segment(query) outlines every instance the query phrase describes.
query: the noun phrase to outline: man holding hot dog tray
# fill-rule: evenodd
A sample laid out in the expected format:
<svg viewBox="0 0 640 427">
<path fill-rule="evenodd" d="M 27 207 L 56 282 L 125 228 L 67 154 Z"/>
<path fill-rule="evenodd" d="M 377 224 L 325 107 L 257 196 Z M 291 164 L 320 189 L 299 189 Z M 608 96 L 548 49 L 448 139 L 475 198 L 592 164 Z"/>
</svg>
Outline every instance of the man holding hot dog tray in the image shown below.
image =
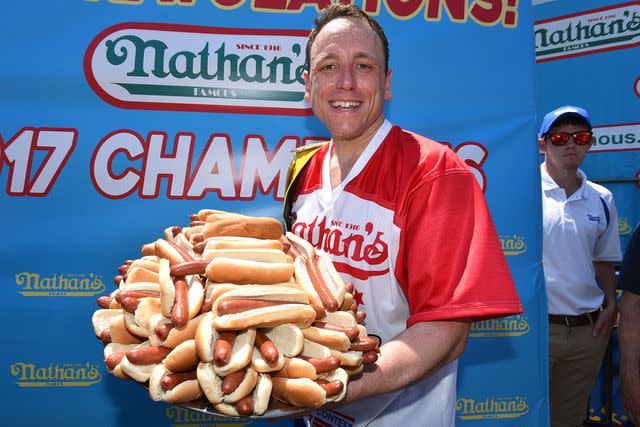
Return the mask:
<svg viewBox="0 0 640 427">
<path fill-rule="evenodd" d="M 317 20 L 308 40 L 305 79 L 305 99 L 311 103 L 314 113 L 329 129 L 332 139 L 329 143 L 299 149 L 290 171 L 290 186 L 285 203 L 285 220 L 290 230 L 330 254 L 344 281 L 355 283 L 355 294 L 367 315 L 364 323 L 369 334 L 380 339 L 380 358 L 364 375 L 351 379 L 345 400 L 327 416 L 327 411 L 312 413 L 305 421 L 311 426 L 317 417 L 325 425 L 413 425 L 454 426 L 455 420 L 457 358 L 463 353 L 471 321 L 521 313 L 522 309 L 481 190 L 473 174 L 452 150 L 443 145 L 392 125 L 383 115 L 384 101 L 391 99 L 391 71 L 388 67 L 388 43 L 382 28 L 356 6 L 338 4 L 329 7 Z"/>
</svg>

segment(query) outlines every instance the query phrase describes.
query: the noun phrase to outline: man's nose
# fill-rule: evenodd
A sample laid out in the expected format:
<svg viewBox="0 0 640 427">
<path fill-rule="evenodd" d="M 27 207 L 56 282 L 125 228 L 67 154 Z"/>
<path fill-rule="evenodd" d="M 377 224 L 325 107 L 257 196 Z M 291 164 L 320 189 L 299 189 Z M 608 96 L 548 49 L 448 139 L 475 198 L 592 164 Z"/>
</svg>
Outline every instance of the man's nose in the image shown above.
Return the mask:
<svg viewBox="0 0 640 427">
<path fill-rule="evenodd" d="M 339 74 L 337 83 L 339 88 L 343 90 L 352 90 L 355 84 L 354 81 L 354 75 L 352 67 L 342 67 Z"/>
</svg>

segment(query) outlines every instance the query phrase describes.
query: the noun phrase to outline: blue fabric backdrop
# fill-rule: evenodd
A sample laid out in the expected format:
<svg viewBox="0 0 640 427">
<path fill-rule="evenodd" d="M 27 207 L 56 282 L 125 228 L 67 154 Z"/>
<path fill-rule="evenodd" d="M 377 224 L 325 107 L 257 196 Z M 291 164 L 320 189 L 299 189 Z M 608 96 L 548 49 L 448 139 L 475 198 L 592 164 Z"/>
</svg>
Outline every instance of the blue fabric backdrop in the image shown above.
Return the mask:
<svg viewBox="0 0 640 427">
<path fill-rule="evenodd" d="M 167 225 L 188 225 L 188 214 L 205 207 L 258 215 L 280 216 L 284 176 L 292 147 L 330 136 L 301 100 L 305 37 L 323 1 L 271 0 L 81 0 L 61 2 L 22 1 L 3 4 L 0 81 L 0 182 L 5 241 L 0 247 L 0 310 L 6 330 L 0 360 L 0 391 L 5 409 L 0 415 L 2 425 L 228 425 L 226 420 L 151 401 L 143 387 L 109 376 L 102 361 L 102 344 L 94 337 L 90 322 L 97 297 L 113 289 L 112 277 L 123 260 L 138 257 L 140 245 L 158 239 Z M 365 0 L 358 3 L 378 19 L 390 38 L 393 98 L 386 106 L 387 117 L 394 123 L 450 145 L 467 161 L 482 184 L 525 310 L 523 315 L 475 324 L 460 369 L 457 412 L 458 426 L 538 426 L 547 424 L 546 307 L 540 265 L 540 206 L 535 112 L 532 7 L 518 0 L 438 1 Z M 630 117 L 604 118 L 594 109 L 598 123 L 632 122 Z"/>
</svg>

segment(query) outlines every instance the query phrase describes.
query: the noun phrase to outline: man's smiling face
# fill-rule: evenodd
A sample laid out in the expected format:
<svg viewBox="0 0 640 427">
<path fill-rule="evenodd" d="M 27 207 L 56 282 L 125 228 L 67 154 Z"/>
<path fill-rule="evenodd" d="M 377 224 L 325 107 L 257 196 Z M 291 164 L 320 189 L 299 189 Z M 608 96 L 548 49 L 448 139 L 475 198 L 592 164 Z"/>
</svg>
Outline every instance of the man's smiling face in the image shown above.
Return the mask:
<svg viewBox="0 0 640 427">
<path fill-rule="evenodd" d="M 311 103 L 314 113 L 329 129 L 335 141 L 348 141 L 371 137 L 383 122 L 384 118 L 383 111 L 384 101 L 391 98 L 390 84 L 391 72 L 385 72 L 385 62 L 382 44 L 376 33 L 362 20 L 351 18 L 338 18 L 328 23 L 318 34 L 311 48 L 309 73 L 305 73 L 305 100 Z"/>
</svg>

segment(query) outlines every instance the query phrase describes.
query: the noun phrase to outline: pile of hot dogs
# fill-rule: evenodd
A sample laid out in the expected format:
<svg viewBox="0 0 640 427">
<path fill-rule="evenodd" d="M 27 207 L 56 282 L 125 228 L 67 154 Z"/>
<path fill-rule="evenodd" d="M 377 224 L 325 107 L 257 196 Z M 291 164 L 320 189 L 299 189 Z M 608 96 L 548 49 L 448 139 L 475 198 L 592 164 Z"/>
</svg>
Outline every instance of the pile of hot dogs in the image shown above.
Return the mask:
<svg viewBox="0 0 640 427">
<path fill-rule="evenodd" d="M 306 408 L 317 408 L 330 401 L 338 401 L 344 397 L 349 377 L 362 372 L 364 364 L 376 362 L 379 350 L 377 341 L 368 335 L 362 323 L 366 313 L 356 310 L 352 284 L 345 285 L 327 254 L 315 249 L 306 241 L 290 233 L 285 235 L 278 220 L 206 209 L 192 215 L 189 227 L 170 227 L 164 230 L 164 238 L 143 246 L 141 258 L 124 262 L 115 278 L 116 290 L 97 299 L 99 307 L 92 318 L 95 335 L 105 344 L 104 357 L 107 369 L 117 377 L 147 383 L 152 400 L 175 403 L 188 402 L 205 397 L 219 413 L 231 416 L 263 415 L 270 408 L 283 404 Z"/>
</svg>

